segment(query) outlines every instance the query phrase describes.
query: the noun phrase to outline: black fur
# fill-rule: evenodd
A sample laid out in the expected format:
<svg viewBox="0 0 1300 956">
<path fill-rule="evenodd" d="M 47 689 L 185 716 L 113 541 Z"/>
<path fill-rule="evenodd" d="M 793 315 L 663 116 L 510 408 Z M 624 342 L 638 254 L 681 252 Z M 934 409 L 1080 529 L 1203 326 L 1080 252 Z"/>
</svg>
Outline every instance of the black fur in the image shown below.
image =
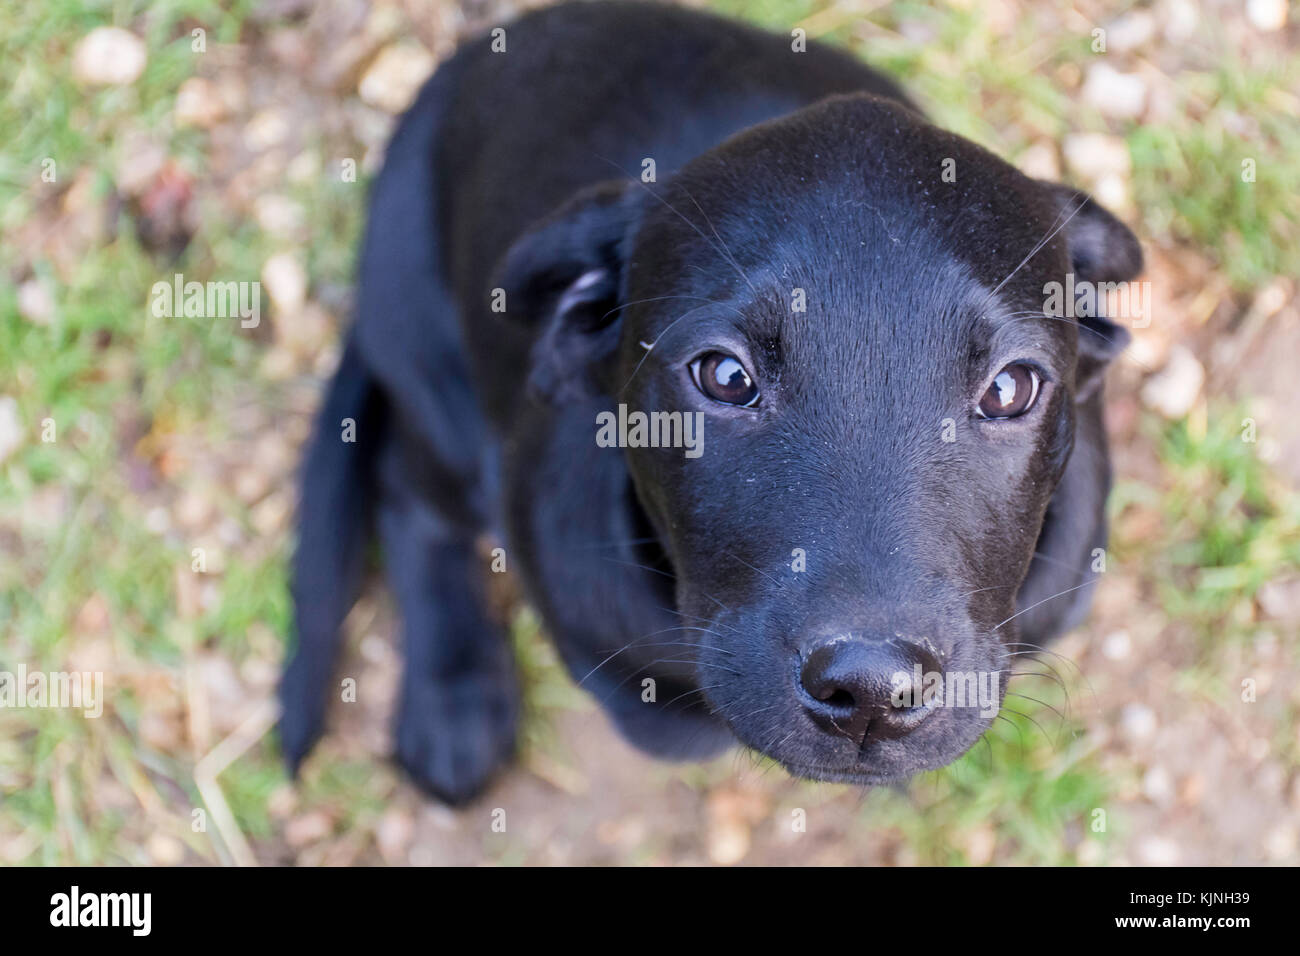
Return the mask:
<svg viewBox="0 0 1300 956">
<path fill-rule="evenodd" d="M 637 746 L 666 757 L 705 757 L 740 739 L 807 777 L 877 783 L 946 764 L 968 749 L 992 720 L 970 708 L 943 708 L 906 730 L 809 693 L 812 658 L 831 653 L 852 701 L 893 665 L 1000 674 L 1002 693 L 1011 653 L 1045 641 L 1082 617 L 1092 592 L 1091 552 L 1104 544 L 1108 464 L 1101 415 L 1100 375 L 1125 338 L 1110 321 L 1043 315 L 1045 282 L 1131 279 L 1142 267 L 1138 243 L 1121 223 L 1075 190 L 1030 180 L 978 146 L 928 124 L 894 84 L 843 53 L 815 44 L 796 54 L 789 39 L 668 6 L 622 3 L 556 6 L 507 25 L 505 53 L 475 40 L 442 66 L 401 123 L 372 196 L 356 323 L 307 460 L 295 578 L 298 644 L 283 683 L 282 741 L 295 767 L 319 735 L 341 620 L 351 603 L 367 513 L 375 516 L 403 620 L 406 667 L 397 738 L 399 760 L 425 788 L 452 802 L 472 798 L 513 748 L 517 705 L 506 639 L 484 608 L 479 534 L 495 532 L 567 665 Z M 597 447 L 596 415 L 618 407 L 704 414 L 704 450 Z M 740 357 L 763 391 L 754 409 L 718 404 L 695 387 L 689 363 L 710 349 Z M 1013 359 L 1042 371 L 1042 397 L 1025 417 L 993 422 L 972 414 L 993 375 Z M 358 441 L 340 442 L 341 418 L 357 420 Z M 657 181 L 641 182 L 644 158 L 655 159 Z"/>
</svg>

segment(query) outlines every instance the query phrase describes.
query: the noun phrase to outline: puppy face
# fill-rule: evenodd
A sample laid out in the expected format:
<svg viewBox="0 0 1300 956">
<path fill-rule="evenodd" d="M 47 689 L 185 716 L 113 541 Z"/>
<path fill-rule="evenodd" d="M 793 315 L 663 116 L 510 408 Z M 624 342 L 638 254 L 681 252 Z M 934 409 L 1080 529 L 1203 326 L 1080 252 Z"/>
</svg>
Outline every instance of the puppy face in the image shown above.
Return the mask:
<svg viewBox="0 0 1300 956">
<path fill-rule="evenodd" d="M 512 273 L 550 282 L 550 319 L 535 352 L 534 384 L 551 395 L 593 390 L 632 411 L 682 413 L 703 429 L 695 455 L 673 447 L 627 447 L 623 453 L 641 506 L 674 572 L 677 605 L 686 624 L 698 626 L 697 679 L 710 705 L 742 741 L 804 776 L 870 784 L 947 764 L 969 748 L 996 716 L 1017 642 L 1017 601 L 1076 438 L 1076 419 L 1123 335 L 1108 322 L 1045 314 L 1045 286 L 1083 267 L 1092 282 L 1131 278 L 1141 265 L 1136 243 L 1124 227 L 1080 196 L 1027 178 L 978 148 L 878 99 L 845 96 L 749 131 L 694 161 L 660 189 L 605 186 L 541 230 L 565 228 L 568 247 L 584 249 L 561 269 L 535 267 L 559 239 L 516 247 Z"/>
</svg>

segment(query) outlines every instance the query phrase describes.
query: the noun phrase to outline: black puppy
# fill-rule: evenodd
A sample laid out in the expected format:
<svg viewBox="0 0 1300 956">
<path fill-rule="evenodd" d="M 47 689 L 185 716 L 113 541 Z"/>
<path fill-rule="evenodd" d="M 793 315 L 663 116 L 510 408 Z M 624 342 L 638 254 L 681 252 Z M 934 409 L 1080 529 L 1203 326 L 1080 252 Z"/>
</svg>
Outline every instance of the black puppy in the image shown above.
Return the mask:
<svg viewBox="0 0 1300 956">
<path fill-rule="evenodd" d="M 507 637 L 484 603 L 489 560 L 475 545 L 488 532 L 505 542 L 495 559 L 518 573 L 568 667 L 637 746 L 669 758 L 706 757 L 738 739 L 805 777 L 878 784 L 951 762 L 994 720 L 1013 658 L 1080 620 L 1093 590 L 1092 555 L 1104 544 L 1108 462 L 1100 408 L 1101 373 L 1128 336 L 1111 322 L 1046 305 L 1050 283 L 1128 281 L 1142 266 L 1134 235 L 1080 192 L 1030 179 L 974 144 L 929 125 L 892 82 L 838 51 L 667 6 L 621 3 L 564 5 L 536 13 L 459 50 L 429 82 L 400 125 L 374 189 L 361 266 L 359 310 L 306 461 L 294 577 L 298 646 L 282 682 L 284 749 L 295 768 L 320 734 L 343 619 L 355 597 L 372 515 L 403 620 L 405 668 L 397 726 L 397 758 L 423 786 L 450 802 L 471 798 L 513 750 L 518 706 Z"/>
</svg>

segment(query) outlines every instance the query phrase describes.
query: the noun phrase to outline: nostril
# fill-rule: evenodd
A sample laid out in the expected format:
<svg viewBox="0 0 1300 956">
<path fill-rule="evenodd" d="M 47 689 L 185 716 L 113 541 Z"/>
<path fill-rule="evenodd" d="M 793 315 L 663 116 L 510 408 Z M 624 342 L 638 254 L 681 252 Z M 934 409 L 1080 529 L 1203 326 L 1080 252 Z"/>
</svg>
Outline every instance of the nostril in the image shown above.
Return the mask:
<svg viewBox="0 0 1300 956">
<path fill-rule="evenodd" d="M 804 661 L 800 673 L 800 683 L 813 704 L 820 709 L 841 712 L 847 712 L 855 709 L 862 694 L 861 688 L 856 695 L 851 682 L 847 678 L 838 643 L 829 643 L 815 648 Z"/>
<path fill-rule="evenodd" d="M 830 706 L 841 709 L 852 709 L 855 705 L 855 700 L 851 692 L 841 688 L 832 688 L 827 696 L 816 696 Z"/>
<path fill-rule="evenodd" d="M 924 676 L 917 673 L 918 667 L 924 672 L 935 663 L 929 654 L 909 644 L 892 641 L 840 637 L 814 646 L 802 661 L 799 673 L 799 682 L 805 694 L 804 706 L 815 721 L 828 732 L 865 743 L 868 739 L 900 736 L 909 733 L 927 719 L 932 709 L 923 698 Z"/>
</svg>

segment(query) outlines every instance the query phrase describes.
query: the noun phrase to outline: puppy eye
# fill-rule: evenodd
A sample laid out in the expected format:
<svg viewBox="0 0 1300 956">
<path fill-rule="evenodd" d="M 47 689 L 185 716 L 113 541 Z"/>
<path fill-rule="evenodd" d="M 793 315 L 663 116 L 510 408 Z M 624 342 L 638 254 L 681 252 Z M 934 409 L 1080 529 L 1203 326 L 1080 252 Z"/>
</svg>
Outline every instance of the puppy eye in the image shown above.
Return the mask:
<svg viewBox="0 0 1300 956">
<path fill-rule="evenodd" d="M 734 356 L 720 352 L 710 352 L 692 361 L 690 368 L 697 387 L 708 397 L 720 403 L 749 407 L 758 403 L 759 390 L 743 364 Z"/>
<path fill-rule="evenodd" d="M 1040 378 L 1037 372 L 1029 366 L 1022 364 L 1010 364 L 999 372 L 979 403 L 978 410 L 981 417 L 988 419 L 1006 419 L 1023 415 L 1034 406 L 1039 392 Z"/>
</svg>

